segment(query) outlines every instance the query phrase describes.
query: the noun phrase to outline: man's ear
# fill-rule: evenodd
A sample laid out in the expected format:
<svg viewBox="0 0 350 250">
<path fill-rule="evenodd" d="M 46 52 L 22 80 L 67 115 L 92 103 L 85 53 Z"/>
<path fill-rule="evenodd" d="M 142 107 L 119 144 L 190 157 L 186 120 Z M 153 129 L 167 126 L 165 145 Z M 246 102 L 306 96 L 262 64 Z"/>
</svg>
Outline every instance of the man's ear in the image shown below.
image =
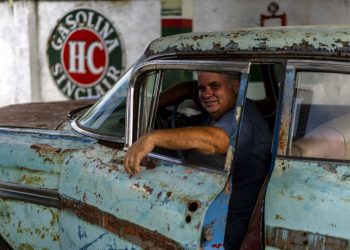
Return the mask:
<svg viewBox="0 0 350 250">
<path fill-rule="evenodd" d="M 237 79 L 235 81 L 234 79 L 232 86 L 234 90 L 235 94 L 238 94 L 240 81 Z"/>
</svg>

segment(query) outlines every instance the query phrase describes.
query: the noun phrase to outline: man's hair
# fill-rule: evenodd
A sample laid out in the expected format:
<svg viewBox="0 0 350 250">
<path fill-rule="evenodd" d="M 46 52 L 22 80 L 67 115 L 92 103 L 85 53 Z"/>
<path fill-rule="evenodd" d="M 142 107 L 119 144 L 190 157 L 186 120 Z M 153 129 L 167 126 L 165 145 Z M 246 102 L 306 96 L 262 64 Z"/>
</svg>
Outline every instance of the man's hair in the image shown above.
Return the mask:
<svg viewBox="0 0 350 250">
<path fill-rule="evenodd" d="M 214 73 L 221 74 L 225 80 L 226 80 L 228 84 L 234 84 L 232 83 L 236 80 L 240 81 L 241 74 L 237 72 L 230 72 L 214 71 L 197 71 L 197 75 L 198 74 L 202 72 L 210 72 Z"/>
<path fill-rule="evenodd" d="M 223 78 L 230 84 L 231 84 L 236 80 L 240 81 L 240 74 L 236 73 L 219 73 L 222 74 Z"/>
</svg>

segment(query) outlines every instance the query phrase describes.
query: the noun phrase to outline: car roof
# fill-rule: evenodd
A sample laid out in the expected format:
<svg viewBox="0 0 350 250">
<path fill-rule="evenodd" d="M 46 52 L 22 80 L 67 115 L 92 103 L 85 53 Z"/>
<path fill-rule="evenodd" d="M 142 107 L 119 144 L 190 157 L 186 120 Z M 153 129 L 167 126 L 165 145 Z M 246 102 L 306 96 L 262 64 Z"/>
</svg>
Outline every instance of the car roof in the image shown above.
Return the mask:
<svg viewBox="0 0 350 250">
<path fill-rule="evenodd" d="M 350 26 L 343 25 L 339 26 L 289 26 L 239 29 L 228 31 L 221 31 L 193 33 L 186 33 L 159 38 L 150 43 L 145 52 L 145 58 L 165 56 L 185 56 L 200 55 L 204 56 L 223 55 L 243 55 L 268 56 L 276 55 L 298 57 L 326 57 L 337 58 L 343 60 L 348 58 L 350 54 Z"/>
</svg>

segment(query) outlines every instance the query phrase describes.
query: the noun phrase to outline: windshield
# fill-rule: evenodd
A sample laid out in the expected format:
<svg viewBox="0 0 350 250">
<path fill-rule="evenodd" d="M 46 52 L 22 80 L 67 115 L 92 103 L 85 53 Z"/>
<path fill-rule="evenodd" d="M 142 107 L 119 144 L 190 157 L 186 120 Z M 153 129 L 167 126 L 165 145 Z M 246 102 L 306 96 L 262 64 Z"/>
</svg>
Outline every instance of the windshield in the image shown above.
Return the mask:
<svg viewBox="0 0 350 250">
<path fill-rule="evenodd" d="M 131 67 L 110 91 L 103 97 L 81 117 L 77 121 L 77 123 L 81 129 L 89 131 L 95 133 L 110 136 L 123 138 L 125 134 L 125 126 L 126 104 L 127 90 L 129 82 L 132 69 Z"/>
</svg>

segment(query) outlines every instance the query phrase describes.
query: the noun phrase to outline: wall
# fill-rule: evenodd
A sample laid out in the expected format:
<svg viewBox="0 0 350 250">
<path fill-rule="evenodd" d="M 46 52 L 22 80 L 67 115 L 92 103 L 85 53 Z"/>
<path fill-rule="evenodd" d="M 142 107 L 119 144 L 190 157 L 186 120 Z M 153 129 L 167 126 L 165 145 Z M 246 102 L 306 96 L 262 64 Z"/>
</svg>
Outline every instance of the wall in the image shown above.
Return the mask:
<svg viewBox="0 0 350 250">
<path fill-rule="evenodd" d="M 31 101 L 32 92 L 31 89 L 30 56 L 30 51 L 28 38 L 29 30 L 29 17 L 31 13 L 31 4 L 27 3 L 20 3 L 15 6 L 11 7 L 6 3 L 0 3 L 0 74 L 0 82 L 1 86 L 0 95 L 0 105 L 5 104 Z"/>
<path fill-rule="evenodd" d="M 149 42 L 161 35 L 161 0 L 125 0 L 103 1 L 54 1 L 17 0 L 13 1 L 0 1 L 0 106 L 16 103 L 39 101 L 51 101 L 67 99 L 56 86 L 49 72 L 46 53 L 46 46 L 47 40 L 58 19 L 72 9 L 83 6 L 97 9 L 111 21 L 120 34 L 120 38 L 124 41 L 125 59 L 125 67 L 128 68 L 141 54 Z M 216 30 L 226 30 L 236 28 L 260 26 L 260 14 L 268 14 L 267 7 L 271 0 L 192 0 L 193 6 L 193 31 Z M 280 9 L 279 13 L 286 12 L 288 19 L 288 25 L 321 24 L 350 24 L 350 0 L 331 0 L 327 1 L 309 0 L 275 0 L 279 5 Z"/>
<path fill-rule="evenodd" d="M 193 30 L 197 31 L 212 30 L 226 30 L 235 28 L 250 27 L 255 27 L 260 26 L 260 14 L 268 15 L 267 7 L 270 2 L 274 1 L 279 4 L 279 13 L 286 12 L 288 20 L 288 25 L 304 25 L 311 24 L 315 25 L 322 24 L 350 24 L 350 1 L 346 0 L 331 0 L 327 1 L 311 0 L 253 0 L 248 1 L 242 0 L 193 0 L 194 5 L 193 26 Z"/>
<path fill-rule="evenodd" d="M 119 34 L 119 38 L 123 41 L 125 68 L 129 68 L 141 54 L 150 41 L 160 36 L 160 0 L 141 1 L 137 0 L 117 0 L 115 1 L 26 1 L 0 2 L 0 83 L 2 87 L 0 91 L 0 106 L 16 103 L 63 100 L 67 99 L 56 86 L 50 74 L 46 54 L 47 41 L 58 20 L 71 10 L 80 7 L 88 7 L 96 9 L 103 14 L 113 23 Z"/>
</svg>

